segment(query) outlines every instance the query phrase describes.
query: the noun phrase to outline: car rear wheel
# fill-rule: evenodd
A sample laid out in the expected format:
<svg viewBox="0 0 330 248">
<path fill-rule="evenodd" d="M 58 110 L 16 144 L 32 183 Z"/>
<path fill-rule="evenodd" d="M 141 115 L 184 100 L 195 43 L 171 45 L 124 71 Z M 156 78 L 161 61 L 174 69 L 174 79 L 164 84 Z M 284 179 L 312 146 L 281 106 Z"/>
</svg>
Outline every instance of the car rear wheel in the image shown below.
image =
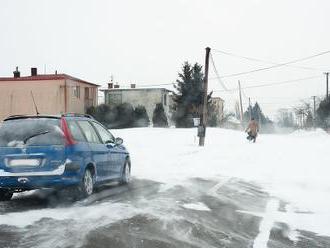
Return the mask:
<svg viewBox="0 0 330 248">
<path fill-rule="evenodd" d="M 10 190 L 0 189 L 0 201 L 7 201 L 11 200 L 12 196 L 13 196 L 13 192 L 9 191 Z"/>
<path fill-rule="evenodd" d="M 93 175 L 90 169 L 86 169 L 82 180 L 80 188 L 81 188 L 81 191 L 84 197 L 88 197 L 88 196 L 92 195 L 92 194 L 94 190 L 94 180 Z"/>
<path fill-rule="evenodd" d="M 128 161 L 126 161 L 123 171 L 120 183 L 123 184 L 128 184 L 130 182 L 131 178 L 131 169 L 130 165 Z"/>
</svg>

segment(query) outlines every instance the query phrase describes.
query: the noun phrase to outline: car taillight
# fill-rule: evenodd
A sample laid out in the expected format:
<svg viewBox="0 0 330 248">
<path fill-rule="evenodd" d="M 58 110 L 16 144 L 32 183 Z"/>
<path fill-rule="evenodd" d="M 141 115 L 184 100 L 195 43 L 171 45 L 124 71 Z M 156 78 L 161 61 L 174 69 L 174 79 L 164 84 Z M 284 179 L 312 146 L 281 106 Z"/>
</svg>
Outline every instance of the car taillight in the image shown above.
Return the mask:
<svg viewBox="0 0 330 248">
<path fill-rule="evenodd" d="M 67 124 L 66 120 L 63 117 L 61 120 L 61 128 L 64 134 L 65 142 L 66 145 L 73 145 L 77 143 L 73 138 Z"/>
</svg>

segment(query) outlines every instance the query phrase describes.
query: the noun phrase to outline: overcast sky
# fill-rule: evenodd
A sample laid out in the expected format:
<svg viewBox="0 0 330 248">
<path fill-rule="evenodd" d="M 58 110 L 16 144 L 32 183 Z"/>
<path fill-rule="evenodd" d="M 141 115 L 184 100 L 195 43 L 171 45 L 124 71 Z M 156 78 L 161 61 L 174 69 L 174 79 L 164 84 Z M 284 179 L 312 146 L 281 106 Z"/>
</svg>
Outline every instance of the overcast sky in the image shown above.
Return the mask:
<svg viewBox="0 0 330 248">
<path fill-rule="evenodd" d="M 137 83 L 138 85 L 171 83 L 175 81 L 183 61 L 204 63 L 205 46 L 210 46 L 213 51 L 213 55 L 218 71 L 221 76 L 271 65 L 232 57 L 214 52 L 215 48 L 240 55 L 278 62 L 285 62 L 330 50 L 330 0 L 149 0 L 52 0 L 0 0 L 0 76 L 11 76 L 15 66 L 19 66 L 22 75 L 29 74 L 30 67 L 37 66 L 40 73 L 53 73 L 56 69 L 60 73 L 66 73 L 99 84 L 106 84 L 112 75 L 120 84 Z M 305 70 L 292 67 L 281 67 L 276 69 L 223 79 L 228 88 L 237 88 L 237 81 L 241 79 L 242 87 L 315 76 L 319 78 L 271 87 L 248 89 L 244 90 L 245 95 L 254 101 L 258 100 L 265 113 L 272 115 L 277 108 L 292 106 L 304 98 L 325 94 L 325 78 L 321 72 L 330 70 L 330 53 L 295 65 L 312 67 L 318 70 Z M 218 91 L 215 95 L 223 97 L 226 101 L 226 107 L 230 110 L 237 99 L 237 92 L 230 93 Z M 210 80 L 210 90 L 222 90 L 223 88 L 217 80 Z M 210 68 L 210 78 L 215 76 L 212 68 Z M 248 98 L 243 97 L 245 106 Z"/>
</svg>

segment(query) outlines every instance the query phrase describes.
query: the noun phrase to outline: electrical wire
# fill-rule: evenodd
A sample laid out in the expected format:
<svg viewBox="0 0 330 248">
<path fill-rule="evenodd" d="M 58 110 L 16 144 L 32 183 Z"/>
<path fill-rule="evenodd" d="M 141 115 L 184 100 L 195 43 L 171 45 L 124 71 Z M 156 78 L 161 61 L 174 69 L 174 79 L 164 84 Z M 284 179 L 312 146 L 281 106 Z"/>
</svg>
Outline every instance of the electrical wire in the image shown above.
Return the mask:
<svg viewBox="0 0 330 248">
<path fill-rule="evenodd" d="M 282 64 L 277 62 L 274 62 L 266 60 L 255 58 L 239 55 L 229 52 L 221 50 L 216 49 L 212 49 L 213 52 L 220 53 L 230 56 L 238 58 L 240 58 L 251 61 L 266 63 L 267 64 L 280 65 L 282 66 Z M 317 68 L 308 67 L 304 66 L 300 66 L 288 64 L 289 65 L 283 65 L 283 66 L 287 66 L 289 67 L 302 69 L 309 70 L 318 71 L 322 72 L 325 71 Z"/>
<path fill-rule="evenodd" d="M 280 63 L 272 66 L 260 68 L 248 71 L 241 72 L 225 75 L 220 77 L 221 79 L 224 78 L 236 77 L 237 76 L 249 74 L 262 71 L 285 66 L 295 63 L 310 59 L 320 56 L 330 53 L 330 50 L 319 53 L 298 59 L 292 60 L 284 63 Z"/>
<path fill-rule="evenodd" d="M 283 81 L 281 82 L 267 83 L 259 84 L 243 87 L 240 89 L 245 89 L 258 88 L 263 87 L 278 86 L 278 85 L 294 83 L 296 82 L 309 80 L 323 77 L 321 76 L 313 76 L 309 77 L 301 78 L 296 79 Z M 230 91 L 237 91 L 238 89 L 239 88 L 235 88 L 231 89 L 227 89 Z M 225 90 L 214 90 L 214 92 L 222 92 Z"/>
<path fill-rule="evenodd" d="M 212 55 L 212 53 L 210 53 L 211 62 L 213 66 L 214 71 L 217 77 L 216 77 L 219 82 L 225 91 L 228 91 L 228 89 L 223 81 L 222 79 L 221 81 L 221 78 L 216 67 L 214 59 Z"/>
</svg>

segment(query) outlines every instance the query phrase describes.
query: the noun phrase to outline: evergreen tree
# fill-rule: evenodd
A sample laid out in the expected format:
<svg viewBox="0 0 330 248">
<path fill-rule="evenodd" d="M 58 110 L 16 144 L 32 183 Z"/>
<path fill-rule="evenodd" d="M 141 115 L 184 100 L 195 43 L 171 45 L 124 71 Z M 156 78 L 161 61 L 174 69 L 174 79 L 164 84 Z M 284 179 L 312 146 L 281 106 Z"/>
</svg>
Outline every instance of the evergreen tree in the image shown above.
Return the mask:
<svg viewBox="0 0 330 248">
<path fill-rule="evenodd" d="M 325 99 L 321 101 L 317 110 L 317 114 L 318 126 L 325 128 L 329 128 L 330 126 L 330 101 L 326 99 Z"/>
<path fill-rule="evenodd" d="M 273 123 L 269 118 L 264 115 L 259 104 L 258 105 L 257 101 L 253 107 L 248 107 L 247 111 L 244 112 L 243 117 L 244 122 L 247 123 L 250 121 L 250 110 L 251 112 L 251 118 L 254 118 L 259 124 L 262 128 L 261 127 L 261 131 L 266 132 L 274 132 L 274 127 Z"/>
<path fill-rule="evenodd" d="M 110 123 L 114 123 L 113 122 L 116 118 L 117 114 L 116 107 L 109 107 L 111 106 L 104 104 L 102 104 L 96 107 L 93 106 L 87 109 L 86 112 L 88 114 L 92 116 L 97 120 L 106 126 L 109 127 Z"/>
<path fill-rule="evenodd" d="M 116 126 L 119 128 L 125 128 L 134 127 L 134 121 L 135 123 L 134 114 L 134 110 L 133 106 L 129 103 L 123 103 L 117 106 L 117 111 Z"/>
<path fill-rule="evenodd" d="M 137 127 L 145 127 L 149 126 L 150 121 L 145 107 L 140 105 L 134 109 L 134 126 Z"/>
<path fill-rule="evenodd" d="M 157 103 L 153 113 L 152 122 L 153 120 L 153 126 L 156 127 L 168 127 L 168 122 L 164 109 L 163 104 L 159 103 Z"/>
<path fill-rule="evenodd" d="M 111 106 L 104 104 L 102 104 L 96 107 L 92 107 L 88 108 L 86 112 L 94 117 L 98 121 L 104 125 L 109 128 L 120 128 L 141 127 L 145 127 L 149 126 L 150 121 L 148 115 L 144 106 L 138 106 L 134 109 L 130 103 L 123 103 L 116 106 Z"/>
<path fill-rule="evenodd" d="M 192 70 L 191 65 L 187 62 L 186 61 L 183 65 L 181 74 L 180 72 L 179 75 L 179 79 L 176 80 L 177 84 L 178 85 L 174 85 L 174 86 L 178 92 L 173 94 L 174 98 L 173 97 L 174 103 L 174 119 L 176 127 L 187 127 L 191 126 L 191 124 L 188 115 L 189 117 L 189 109 L 190 101 L 189 101 L 191 89 L 192 81 Z"/>
<path fill-rule="evenodd" d="M 251 107 L 249 106 L 247 110 L 244 112 L 243 117 L 243 118 L 246 123 L 250 121 L 250 112 L 251 114 L 251 118 L 253 118 L 258 122 L 261 124 L 267 124 L 271 122 L 263 113 L 259 104 L 257 101 L 253 107 Z"/>
<path fill-rule="evenodd" d="M 193 127 L 193 119 L 191 118 L 199 117 L 200 113 L 201 106 L 203 99 L 203 82 L 204 76 L 202 72 L 202 66 L 197 63 L 196 62 L 193 66 L 187 62 L 185 62 L 182 68 L 182 72 L 179 73 L 179 77 L 176 82 L 178 84 L 174 85 L 178 93 L 174 93 L 174 119 L 176 127 Z M 211 97 L 211 93 L 208 97 L 209 101 Z"/>
</svg>

